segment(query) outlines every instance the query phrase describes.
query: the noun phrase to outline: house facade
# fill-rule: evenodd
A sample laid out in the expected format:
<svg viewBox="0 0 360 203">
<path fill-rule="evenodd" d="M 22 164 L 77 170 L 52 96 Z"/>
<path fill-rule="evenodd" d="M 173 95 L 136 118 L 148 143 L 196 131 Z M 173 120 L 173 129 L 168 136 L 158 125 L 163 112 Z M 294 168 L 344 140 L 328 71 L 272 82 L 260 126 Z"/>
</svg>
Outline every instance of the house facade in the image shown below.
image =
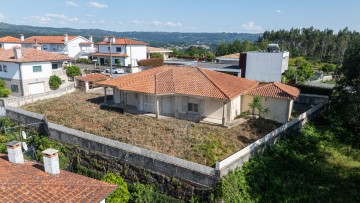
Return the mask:
<svg viewBox="0 0 360 203">
<path fill-rule="evenodd" d="M 97 58 L 99 64 L 110 64 L 110 58 L 112 58 L 112 64 L 122 66 L 137 66 L 137 61 L 140 60 L 146 59 L 147 57 L 146 43 L 144 42 L 123 38 L 117 38 L 110 36 L 112 37 L 104 37 L 103 41 L 96 43 L 97 49 L 97 53 L 93 54 L 92 56 Z"/>
<path fill-rule="evenodd" d="M 40 50 L 68 56 L 76 58 L 86 58 L 95 52 L 92 36 L 87 39 L 81 36 L 70 36 L 64 33 L 64 36 L 32 36 L 26 39 L 22 36 L 20 40 L 22 47 L 27 48 L 33 48 L 36 46 L 38 46 Z"/>
<path fill-rule="evenodd" d="M 6 37 L 1 37 L 0 40 L 0 48 L 5 49 L 10 49 L 16 46 L 21 46 L 20 41 L 20 40 L 21 39 L 10 36 L 4 36 Z"/>
<path fill-rule="evenodd" d="M 258 87 L 259 83 L 255 81 L 237 77 L 197 67 L 173 66 L 163 66 L 141 72 L 98 83 L 105 87 L 112 87 L 114 98 L 113 103 L 126 110 L 128 108 L 137 110 L 143 112 L 153 113 L 158 117 L 162 115 L 193 121 L 201 121 L 219 124 L 225 126 L 234 121 L 242 112 L 250 110 L 244 105 L 252 96 L 248 97 L 247 92 Z M 272 112 L 277 112 L 276 106 L 270 106 Z"/>
<path fill-rule="evenodd" d="M 157 53 L 162 55 L 164 60 L 168 60 L 169 59 L 169 55 L 174 51 L 171 50 L 160 48 L 147 46 L 147 58 L 149 59 L 151 58 L 151 54 Z"/>
<path fill-rule="evenodd" d="M 222 56 L 216 58 L 217 63 L 226 64 L 232 64 L 237 65 L 239 64 L 240 54 L 241 53 L 235 53 L 231 54 Z"/>
<path fill-rule="evenodd" d="M 37 94 L 50 91 L 49 80 L 50 76 L 55 75 L 59 76 L 63 81 L 67 81 L 66 71 L 63 68 L 65 62 L 73 60 L 72 58 L 66 56 L 43 51 L 32 48 L 26 48 L 14 47 L 16 48 L 5 50 L 0 50 L 0 79 L 6 80 L 6 85 L 11 91 L 11 95 L 16 96 L 24 96 Z"/>
</svg>

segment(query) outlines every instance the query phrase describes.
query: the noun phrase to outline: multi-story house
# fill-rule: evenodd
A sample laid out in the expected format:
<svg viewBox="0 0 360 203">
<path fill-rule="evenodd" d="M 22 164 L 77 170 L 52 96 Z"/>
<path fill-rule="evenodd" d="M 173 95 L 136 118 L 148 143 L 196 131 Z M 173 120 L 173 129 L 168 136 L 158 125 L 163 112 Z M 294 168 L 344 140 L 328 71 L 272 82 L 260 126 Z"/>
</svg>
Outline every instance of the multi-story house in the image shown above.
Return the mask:
<svg viewBox="0 0 360 203">
<path fill-rule="evenodd" d="M 99 64 L 110 64 L 110 56 L 112 59 L 112 65 L 129 66 L 137 66 L 137 60 L 147 59 L 147 51 L 146 47 L 147 43 L 139 41 L 123 38 L 116 38 L 112 36 L 110 37 L 104 37 L 103 41 L 96 43 L 97 49 L 97 53 L 93 54 L 93 57 L 97 57 Z"/>
<path fill-rule="evenodd" d="M 20 41 L 20 40 L 21 39 L 10 36 L 6 36 L 1 38 L 0 39 L 0 48 L 6 49 L 10 49 L 14 47 L 15 46 L 21 46 Z"/>
<path fill-rule="evenodd" d="M 82 58 L 87 57 L 91 54 L 95 52 L 92 36 L 87 39 L 81 36 L 70 36 L 64 33 L 64 36 L 32 36 L 25 39 L 23 35 L 22 35 L 20 40 L 22 47 L 27 48 L 32 48 L 39 45 L 41 50 L 51 52 L 68 56 L 76 58 Z"/>
</svg>

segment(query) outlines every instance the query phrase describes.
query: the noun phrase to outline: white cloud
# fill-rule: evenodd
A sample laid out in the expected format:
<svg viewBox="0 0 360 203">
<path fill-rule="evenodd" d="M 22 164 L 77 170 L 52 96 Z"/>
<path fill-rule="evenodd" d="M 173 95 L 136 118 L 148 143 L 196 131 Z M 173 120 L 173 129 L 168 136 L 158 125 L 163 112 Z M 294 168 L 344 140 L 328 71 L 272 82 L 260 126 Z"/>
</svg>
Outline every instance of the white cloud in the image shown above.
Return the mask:
<svg viewBox="0 0 360 203">
<path fill-rule="evenodd" d="M 105 20 L 102 20 L 98 21 L 91 21 L 92 24 L 97 24 L 100 25 L 98 24 L 103 25 L 107 23 Z"/>
<path fill-rule="evenodd" d="M 263 28 L 261 26 L 255 25 L 256 24 L 252 21 L 251 21 L 247 23 L 242 25 L 244 31 L 250 33 L 259 33 L 263 32 Z"/>
<path fill-rule="evenodd" d="M 95 15 L 90 14 L 86 14 L 87 17 L 94 17 Z"/>
<path fill-rule="evenodd" d="M 279 14 L 283 12 L 280 10 L 276 10 L 276 13 L 280 13 Z"/>
<path fill-rule="evenodd" d="M 108 8 L 108 5 L 104 4 L 102 4 L 95 2 L 89 2 L 88 5 L 89 7 L 96 8 Z"/>
<path fill-rule="evenodd" d="M 132 23 L 138 25 L 143 25 L 147 23 L 144 21 L 137 20 L 133 20 Z"/>
<path fill-rule="evenodd" d="M 7 17 L 3 14 L 0 12 L 0 22 L 5 20 Z"/>
<path fill-rule="evenodd" d="M 51 19 L 57 19 L 62 21 L 60 22 L 76 22 L 80 20 L 77 17 L 71 18 L 61 14 L 49 13 L 48 12 L 45 16 Z"/>
<path fill-rule="evenodd" d="M 35 22 L 41 24 L 48 24 L 51 20 L 50 18 L 41 16 L 28 16 L 30 17 L 25 17 L 21 18 L 24 20 L 21 22 Z"/>
<path fill-rule="evenodd" d="M 181 27 L 182 25 L 181 23 L 177 22 L 165 22 L 153 21 L 151 24 L 151 25 L 161 27 L 165 27 L 174 28 Z"/>
<path fill-rule="evenodd" d="M 77 3 L 70 1 L 66 1 L 65 4 L 69 6 L 78 7 L 79 5 Z"/>
</svg>

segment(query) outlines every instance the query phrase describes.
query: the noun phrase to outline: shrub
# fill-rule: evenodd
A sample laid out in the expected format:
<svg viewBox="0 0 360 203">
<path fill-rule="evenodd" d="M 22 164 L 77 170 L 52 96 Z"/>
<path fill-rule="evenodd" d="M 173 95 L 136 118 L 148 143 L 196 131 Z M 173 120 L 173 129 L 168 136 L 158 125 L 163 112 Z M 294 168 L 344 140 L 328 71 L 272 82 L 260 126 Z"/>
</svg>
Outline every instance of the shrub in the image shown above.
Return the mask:
<svg viewBox="0 0 360 203">
<path fill-rule="evenodd" d="M 65 67 L 67 76 L 72 78 L 73 80 L 74 76 L 82 75 L 81 74 L 81 72 L 79 67 L 74 65 L 73 66 L 69 66 Z"/>
<path fill-rule="evenodd" d="M 84 58 L 79 58 L 75 61 L 78 63 L 84 63 L 88 64 L 92 62 L 90 59 Z"/>
<path fill-rule="evenodd" d="M 5 97 L 9 96 L 11 92 L 10 90 L 6 88 L 6 83 L 5 81 L 0 79 L 0 97 Z"/>
<path fill-rule="evenodd" d="M 129 193 L 127 184 L 126 184 L 121 176 L 116 175 L 112 173 L 107 173 L 102 179 L 102 181 L 115 184 L 119 187 L 106 198 L 106 202 L 112 203 L 111 202 L 121 203 L 125 203 L 129 201 L 130 197 L 130 193 Z"/>
<path fill-rule="evenodd" d="M 138 65 L 142 66 L 146 66 L 155 67 L 162 66 L 163 64 L 163 59 L 161 58 L 150 58 L 152 59 L 147 59 L 141 60 L 137 62 L 138 64 Z"/>
<path fill-rule="evenodd" d="M 163 59 L 163 55 L 159 53 L 151 53 L 150 56 L 150 58 L 158 58 Z"/>
<path fill-rule="evenodd" d="M 49 81 L 49 85 L 51 89 L 55 90 L 59 88 L 62 82 L 60 77 L 59 77 L 55 75 L 54 75 L 50 77 Z"/>
<path fill-rule="evenodd" d="M 133 183 L 129 188 L 129 189 L 131 193 L 131 197 L 130 202 L 133 203 L 150 203 L 154 202 L 161 203 L 174 203 L 181 202 L 181 201 L 169 196 L 162 194 L 153 187 L 149 185 L 146 185 L 138 183 Z"/>
</svg>

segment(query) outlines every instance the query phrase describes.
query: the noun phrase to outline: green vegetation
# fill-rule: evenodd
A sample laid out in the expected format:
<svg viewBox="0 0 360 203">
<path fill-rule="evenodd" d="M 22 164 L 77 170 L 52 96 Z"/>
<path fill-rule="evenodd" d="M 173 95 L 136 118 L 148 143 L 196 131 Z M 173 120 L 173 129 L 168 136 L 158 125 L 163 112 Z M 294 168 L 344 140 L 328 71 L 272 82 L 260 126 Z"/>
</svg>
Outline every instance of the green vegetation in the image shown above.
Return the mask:
<svg viewBox="0 0 360 203">
<path fill-rule="evenodd" d="M 223 42 L 219 44 L 215 52 L 216 54 L 216 56 L 221 56 L 230 54 L 235 53 L 240 53 L 249 51 L 266 50 L 268 46 L 269 42 L 266 40 L 259 40 L 253 43 L 247 40 L 239 41 L 241 40 L 236 40 L 231 43 L 227 43 Z"/>
<path fill-rule="evenodd" d="M 174 55 L 179 58 L 191 59 L 195 59 L 206 60 L 211 61 L 215 59 L 215 55 L 213 53 L 206 49 L 200 46 L 190 46 L 190 47 L 183 51 L 181 50 L 173 49 L 173 51 L 172 55 Z"/>
<path fill-rule="evenodd" d="M 215 202 L 222 200 L 225 202 L 360 202 L 360 148 L 341 142 L 341 137 L 346 136 L 346 132 L 338 131 L 336 127 L 326 122 L 314 124 L 308 124 L 299 132 L 294 132 L 286 138 L 281 140 L 262 156 L 255 157 L 245 164 L 242 170 L 237 169 L 225 177 L 218 186 L 215 191 L 213 197 Z"/>
<path fill-rule="evenodd" d="M 85 58 L 79 58 L 75 61 L 78 63 L 82 63 L 89 64 L 93 62 L 89 59 Z"/>
<path fill-rule="evenodd" d="M 165 61 L 161 58 L 150 58 L 152 59 L 147 59 L 141 60 L 137 62 L 139 66 L 143 66 L 156 67 L 161 66 L 163 65 L 163 61 Z"/>
<path fill-rule="evenodd" d="M 128 190 L 127 184 L 126 184 L 121 176 L 116 175 L 112 173 L 107 173 L 101 180 L 109 183 L 116 184 L 118 187 L 115 191 L 110 194 L 106 199 L 106 202 L 111 203 L 126 203 L 128 202 L 130 198 L 130 194 Z"/>
<path fill-rule="evenodd" d="M 5 80 L 0 79 L 0 97 L 7 97 L 11 94 L 10 90 L 6 88 L 6 84 Z"/>
<path fill-rule="evenodd" d="M 162 194 L 154 187 L 150 185 L 146 185 L 138 183 L 133 183 L 135 184 L 130 185 L 129 190 L 131 193 L 130 203 L 154 203 L 152 202 L 161 203 L 179 203 L 183 201 L 181 201 L 166 195 Z"/>
<path fill-rule="evenodd" d="M 81 71 L 79 67 L 74 65 L 70 66 L 67 66 L 65 67 L 67 76 L 72 78 L 73 80 L 75 76 L 81 75 Z"/>
<path fill-rule="evenodd" d="M 255 111 L 257 110 L 259 117 L 261 117 L 261 114 L 266 113 L 270 110 L 269 109 L 264 107 L 264 105 L 263 105 L 261 97 L 256 95 L 257 96 L 254 96 L 252 101 L 249 105 L 249 106 L 252 110 L 253 119 L 255 116 Z"/>
<path fill-rule="evenodd" d="M 151 53 L 150 56 L 150 58 L 157 58 L 164 59 L 162 54 L 158 53 Z"/>
<path fill-rule="evenodd" d="M 49 81 L 49 85 L 51 89 L 55 90 L 59 88 L 62 82 L 60 77 L 56 76 L 57 75 L 52 75 L 51 77 L 50 75 Z"/>
</svg>

